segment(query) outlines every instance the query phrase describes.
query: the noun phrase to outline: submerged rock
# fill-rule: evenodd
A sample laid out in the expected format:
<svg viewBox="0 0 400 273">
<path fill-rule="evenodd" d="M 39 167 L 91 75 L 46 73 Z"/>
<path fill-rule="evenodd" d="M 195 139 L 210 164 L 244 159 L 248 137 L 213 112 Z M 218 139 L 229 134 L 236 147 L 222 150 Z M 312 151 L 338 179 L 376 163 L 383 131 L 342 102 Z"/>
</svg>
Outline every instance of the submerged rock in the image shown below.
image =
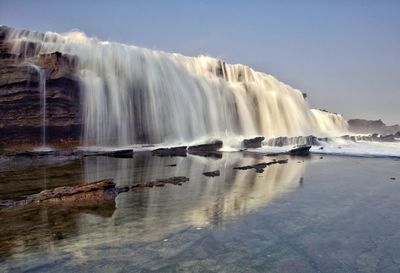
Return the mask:
<svg viewBox="0 0 400 273">
<path fill-rule="evenodd" d="M 132 189 L 139 188 L 143 188 L 162 187 L 166 185 L 166 184 L 181 185 L 186 182 L 189 181 L 189 178 L 182 176 L 176 176 L 178 177 L 173 177 L 164 179 L 160 179 L 155 181 L 151 181 L 143 183 L 137 183 L 132 185 L 131 187 Z"/>
<path fill-rule="evenodd" d="M 262 173 L 266 167 L 275 164 L 284 164 L 288 163 L 288 159 L 276 160 L 274 158 L 274 160 L 270 162 L 266 162 L 258 163 L 253 165 L 249 165 L 243 166 L 235 167 L 232 169 L 239 170 L 243 170 L 256 169 L 254 170 L 258 173 Z"/>
<path fill-rule="evenodd" d="M 248 139 L 244 139 L 243 142 L 243 146 L 246 148 L 260 148 L 262 145 L 262 141 L 264 141 L 265 137 L 254 137 L 256 138 Z"/>
<path fill-rule="evenodd" d="M 218 170 L 214 171 L 206 172 L 203 172 L 203 176 L 204 175 L 208 177 L 211 177 L 220 176 L 220 171 Z"/>
</svg>

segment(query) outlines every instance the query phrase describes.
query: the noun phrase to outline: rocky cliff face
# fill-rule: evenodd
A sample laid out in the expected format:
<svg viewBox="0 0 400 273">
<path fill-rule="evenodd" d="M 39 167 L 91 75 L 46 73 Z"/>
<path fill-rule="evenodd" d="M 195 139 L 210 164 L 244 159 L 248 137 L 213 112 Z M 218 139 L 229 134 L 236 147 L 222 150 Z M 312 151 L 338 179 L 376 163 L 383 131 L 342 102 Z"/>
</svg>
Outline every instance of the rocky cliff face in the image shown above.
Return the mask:
<svg viewBox="0 0 400 273">
<path fill-rule="evenodd" d="M 372 120 L 356 119 L 352 119 L 348 121 L 349 126 L 349 130 L 354 133 L 367 134 L 374 134 L 372 133 L 381 134 L 395 134 L 400 131 L 400 126 L 398 125 L 387 126 L 382 120 Z"/>
<path fill-rule="evenodd" d="M 59 145 L 75 143 L 79 142 L 81 122 L 79 82 L 75 74 L 78 61 L 76 57 L 62 54 L 58 52 L 36 56 L 28 50 L 35 45 L 28 46 L 24 57 L 13 52 L 10 44 L 6 42 L 6 36 L 9 29 L 3 25 L 0 29 L 0 148 L 22 145 L 28 147 L 41 145 L 42 136 L 41 132 L 42 124 L 41 101 L 39 73 L 32 64 L 44 69 L 46 80 L 46 129 L 46 138 L 48 143 L 52 145 Z"/>
</svg>

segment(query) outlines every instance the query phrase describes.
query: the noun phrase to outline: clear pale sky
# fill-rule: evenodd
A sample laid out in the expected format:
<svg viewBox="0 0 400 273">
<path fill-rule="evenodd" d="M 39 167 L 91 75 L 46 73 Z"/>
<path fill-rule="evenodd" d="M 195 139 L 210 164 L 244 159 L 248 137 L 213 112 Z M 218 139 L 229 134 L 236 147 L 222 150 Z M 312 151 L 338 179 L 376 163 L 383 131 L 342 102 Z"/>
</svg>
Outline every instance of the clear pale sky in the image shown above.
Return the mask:
<svg viewBox="0 0 400 273">
<path fill-rule="evenodd" d="M 308 100 L 312 106 L 342 113 L 347 118 L 383 119 L 387 124 L 400 123 L 400 1 L 392 0 L 347 0 L 324 1 L 320 0 L 230 1 L 205 0 L 201 1 L 148 0 L 142 1 L 110 1 L 40 0 L 32 1 L 0 0 L 0 24 L 32 30 L 64 32 L 78 28 L 89 36 L 150 48 L 190 55 L 206 54 L 221 58 L 230 63 L 242 63 L 264 72 L 268 73 L 308 94 Z"/>
</svg>

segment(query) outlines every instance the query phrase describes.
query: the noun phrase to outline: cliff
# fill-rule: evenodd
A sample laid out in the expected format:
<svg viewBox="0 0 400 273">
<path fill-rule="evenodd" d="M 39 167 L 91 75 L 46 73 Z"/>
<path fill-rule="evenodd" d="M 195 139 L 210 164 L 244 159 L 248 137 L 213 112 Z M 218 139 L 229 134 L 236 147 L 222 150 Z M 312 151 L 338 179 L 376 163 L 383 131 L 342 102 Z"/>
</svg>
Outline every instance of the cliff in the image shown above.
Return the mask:
<svg viewBox="0 0 400 273">
<path fill-rule="evenodd" d="M 22 145 L 25 147 L 41 145 L 42 136 L 41 131 L 43 122 L 41 109 L 40 78 L 38 71 L 31 65 L 35 65 L 44 70 L 46 81 L 46 136 L 47 142 L 53 145 L 62 145 L 79 141 L 81 123 L 79 83 L 75 75 L 77 64 L 76 57 L 55 52 L 48 54 L 34 55 L 35 44 L 28 45 L 25 56 L 14 53 L 10 44 L 5 41 L 9 28 L 1 25 L 0 30 L 0 148 L 10 147 Z"/>
<path fill-rule="evenodd" d="M 387 126 L 382 120 L 372 120 L 356 119 L 352 119 L 348 121 L 349 126 L 349 130 L 354 133 L 367 134 L 374 134 L 372 133 L 381 134 L 395 134 L 400 131 L 400 126 L 398 125 Z"/>
</svg>

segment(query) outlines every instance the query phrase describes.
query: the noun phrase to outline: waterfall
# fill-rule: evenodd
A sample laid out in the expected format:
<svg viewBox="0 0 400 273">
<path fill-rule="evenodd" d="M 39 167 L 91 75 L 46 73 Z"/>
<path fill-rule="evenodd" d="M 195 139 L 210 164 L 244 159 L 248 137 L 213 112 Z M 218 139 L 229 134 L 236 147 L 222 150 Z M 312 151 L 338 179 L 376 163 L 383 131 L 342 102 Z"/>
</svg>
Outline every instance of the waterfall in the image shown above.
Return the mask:
<svg viewBox="0 0 400 273">
<path fill-rule="evenodd" d="M 39 86 L 40 102 L 40 106 L 42 122 L 41 131 L 41 138 L 42 136 L 41 146 L 37 149 L 42 150 L 47 150 L 49 149 L 46 144 L 46 107 L 46 77 L 44 69 L 42 69 L 38 66 L 32 63 L 24 63 L 28 66 L 33 68 L 37 73 L 39 77 L 38 88 Z"/>
<path fill-rule="evenodd" d="M 83 141 L 85 145 L 110 146 L 122 146 L 143 143 L 181 143 L 209 139 L 230 139 L 257 136 L 293 136 L 314 134 L 320 136 L 338 135 L 347 131 L 347 124 L 341 115 L 310 109 L 302 92 L 283 83 L 270 75 L 255 71 L 246 65 L 230 64 L 208 56 L 191 57 L 112 42 L 100 41 L 95 38 L 89 38 L 80 32 L 71 32 L 60 34 L 51 32 L 41 33 L 18 30 L 11 30 L 5 39 L 12 44 L 14 53 L 36 55 L 58 51 L 62 53 L 75 55 L 79 58 L 78 73 L 82 84 L 83 108 Z"/>
</svg>

